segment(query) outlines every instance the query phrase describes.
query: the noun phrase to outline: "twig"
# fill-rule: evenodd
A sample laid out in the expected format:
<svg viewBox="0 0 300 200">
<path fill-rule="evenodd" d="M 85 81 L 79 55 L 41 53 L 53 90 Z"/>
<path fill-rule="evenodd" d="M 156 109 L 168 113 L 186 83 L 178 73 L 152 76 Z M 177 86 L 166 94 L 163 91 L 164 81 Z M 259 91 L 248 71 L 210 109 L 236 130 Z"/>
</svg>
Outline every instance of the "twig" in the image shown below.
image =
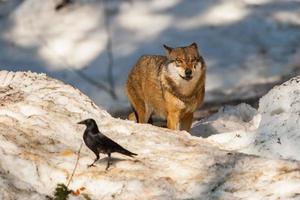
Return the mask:
<svg viewBox="0 0 300 200">
<path fill-rule="evenodd" d="M 77 168 L 80 157 L 80 152 L 82 148 L 83 144 L 82 142 L 80 146 L 80 147 L 77 153 L 77 158 L 74 168 L 67 184 L 67 188 L 68 188 L 72 180 L 75 173 L 76 169 Z"/>
</svg>

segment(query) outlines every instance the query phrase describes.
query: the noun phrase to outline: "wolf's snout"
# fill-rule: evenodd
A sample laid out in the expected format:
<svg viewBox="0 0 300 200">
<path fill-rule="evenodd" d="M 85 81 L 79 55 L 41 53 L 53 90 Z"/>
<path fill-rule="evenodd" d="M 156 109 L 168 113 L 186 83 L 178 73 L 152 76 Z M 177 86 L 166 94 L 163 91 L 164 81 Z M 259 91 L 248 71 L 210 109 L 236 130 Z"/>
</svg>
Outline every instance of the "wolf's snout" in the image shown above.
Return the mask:
<svg viewBox="0 0 300 200">
<path fill-rule="evenodd" d="M 186 69 L 185 72 L 186 77 L 190 77 L 192 74 L 192 70 L 190 69 Z"/>
</svg>

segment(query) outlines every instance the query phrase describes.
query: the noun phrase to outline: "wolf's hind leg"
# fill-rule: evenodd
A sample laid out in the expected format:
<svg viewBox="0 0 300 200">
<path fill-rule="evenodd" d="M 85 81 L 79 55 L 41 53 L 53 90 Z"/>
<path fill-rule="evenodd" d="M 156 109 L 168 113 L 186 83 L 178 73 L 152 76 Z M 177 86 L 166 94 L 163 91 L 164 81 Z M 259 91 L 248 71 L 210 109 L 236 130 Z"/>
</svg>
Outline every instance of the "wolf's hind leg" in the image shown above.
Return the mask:
<svg viewBox="0 0 300 200">
<path fill-rule="evenodd" d="M 145 118 L 146 110 L 144 101 L 136 95 L 132 95 L 128 94 L 128 95 L 130 102 L 132 105 L 134 112 L 133 111 L 130 115 L 129 113 L 128 119 L 139 123 L 146 123 Z"/>
<path fill-rule="evenodd" d="M 143 105 L 139 105 L 137 110 L 134 109 L 134 113 L 133 111 L 130 115 L 129 113 L 128 119 L 132 121 L 134 121 L 140 123 L 149 123 L 152 112 L 153 111 L 148 108 L 148 107 Z"/>
<path fill-rule="evenodd" d="M 131 121 L 137 122 L 137 117 L 135 112 L 133 112 L 128 115 L 128 119 Z"/>
</svg>

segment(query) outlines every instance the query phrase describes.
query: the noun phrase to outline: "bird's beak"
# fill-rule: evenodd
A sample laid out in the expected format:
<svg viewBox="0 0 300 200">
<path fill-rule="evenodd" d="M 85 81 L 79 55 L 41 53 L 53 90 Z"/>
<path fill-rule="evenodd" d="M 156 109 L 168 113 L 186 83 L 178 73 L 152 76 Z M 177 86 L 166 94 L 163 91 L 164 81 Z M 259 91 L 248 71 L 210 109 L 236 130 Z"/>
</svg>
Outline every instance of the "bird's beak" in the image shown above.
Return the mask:
<svg viewBox="0 0 300 200">
<path fill-rule="evenodd" d="M 85 124 L 85 120 L 81 121 L 76 124 Z"/>
</svg>

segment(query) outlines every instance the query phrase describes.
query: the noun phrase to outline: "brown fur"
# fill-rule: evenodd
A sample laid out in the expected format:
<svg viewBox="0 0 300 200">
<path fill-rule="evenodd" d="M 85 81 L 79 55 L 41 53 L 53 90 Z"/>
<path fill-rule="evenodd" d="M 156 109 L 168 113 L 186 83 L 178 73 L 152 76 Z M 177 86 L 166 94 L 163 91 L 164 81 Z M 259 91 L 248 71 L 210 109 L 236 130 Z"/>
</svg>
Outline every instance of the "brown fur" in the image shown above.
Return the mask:
<svg viewBox="0 0 300 200">
<path fill-rule="evenodd" d="M 164 46 L 167 52 L 167 56 L 152 55 L 142 56 L 138 61 L 129 74 L 126 89 L 129 100 L 135 111 L 136 112 L 129 115 L 129 119 L 142 123 L 147 123 L 150 117 L 153 112 L 162 117 L 167 119 L 167 127 L 176 130 L 184 130 L 189 131 L 190 129 L 193 117 L 193 112 L 203 103 L 205 90 L 205 76 L 206 68 L 205 63 L 202 57 L 199 53 L 196 43 L 189 45 L 191 46 L 172 48 L 165 45 Z M 193 78 L 189 80 L 185 80 L 187 77 L 187 70 L 191 70 Z"/>
</svg>

